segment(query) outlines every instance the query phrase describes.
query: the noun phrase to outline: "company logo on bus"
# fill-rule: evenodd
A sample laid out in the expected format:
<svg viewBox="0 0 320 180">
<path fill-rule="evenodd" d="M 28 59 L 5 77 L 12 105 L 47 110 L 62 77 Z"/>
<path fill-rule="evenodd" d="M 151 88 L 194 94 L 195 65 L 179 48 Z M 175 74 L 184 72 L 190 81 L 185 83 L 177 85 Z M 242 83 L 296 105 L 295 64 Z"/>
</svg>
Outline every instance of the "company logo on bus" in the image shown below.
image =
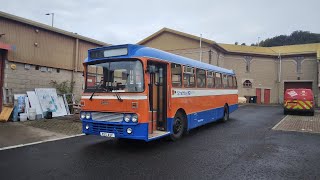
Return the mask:
<svg viewBox="0 0 320 180">
<path fill-rule="evenodd" d="M 191 95 L 191 91 L 179 91 L 175 90 L 174 93 L 175 95 L 179 95 L 186 96 Z"/>
</svg>

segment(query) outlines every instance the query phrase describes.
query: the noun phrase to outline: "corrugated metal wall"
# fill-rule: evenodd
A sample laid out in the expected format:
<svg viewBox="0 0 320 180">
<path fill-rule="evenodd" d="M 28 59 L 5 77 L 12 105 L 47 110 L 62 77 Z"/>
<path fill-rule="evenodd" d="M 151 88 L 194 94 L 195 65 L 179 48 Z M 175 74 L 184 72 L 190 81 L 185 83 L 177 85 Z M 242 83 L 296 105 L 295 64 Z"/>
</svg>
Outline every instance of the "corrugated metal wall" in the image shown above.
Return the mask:
<svg viewBox="0 0 320 180">
<path fill-rule="evenodd" d="M 0 17 L 0 33 L 5 33 L 5 35 L 0 38 L 2 42 L 16 46 L 16 50 L 8 53 L 8 60 L 18 62 L 37 65 L 57 68 L 82 71 L 83 69 L 82 65 L 83 61 L 87 56 L 87 51 L 88 49 L 100 46 L 100 45 L 84 41 L 79 39 L 78 52 L 78 62 L 75 62 L 76 56 L 76 38 L 60 34 L 25 24 Z"/>
<path fill-rule="evenodd" d="M 80 40 L 79 41 L 79 57 L 77 65 L 78 71 L 83 71 L 83 63 L 85 59 L 86 59 L 88 54 L 87 53 L 88 49 L 91 49 L 97 47 L 97 45 Z"/>
</svg>

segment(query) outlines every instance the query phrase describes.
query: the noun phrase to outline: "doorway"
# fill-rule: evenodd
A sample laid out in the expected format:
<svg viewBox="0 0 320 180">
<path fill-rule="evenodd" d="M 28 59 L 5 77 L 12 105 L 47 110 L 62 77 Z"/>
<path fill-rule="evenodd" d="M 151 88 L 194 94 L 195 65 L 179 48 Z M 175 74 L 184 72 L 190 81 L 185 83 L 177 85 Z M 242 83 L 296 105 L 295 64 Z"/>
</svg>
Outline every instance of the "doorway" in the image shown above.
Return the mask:
<svg viewBox="0 0 320 180">
<path fill-rule="evenodd" d="M 261 88 L 256 88 L 256 98 L 257 98 L 256 102 L 257 104 L 261 104 Z"/>
<path fill-rule="evenodd" d="M 270 104 L 270 89 L 264 89 L 264 104 Z"/>
<path fill-rule="evenodd" d="M 167 129 L 166 125 L 167 117 L 167 85 L 166 87 L 167 81 L 167 64 L 149 60 L 147 66 L 147 70 L 149 77 L 149 84 L 148 82 L 149 89 L 149 107 L 150 123 L 151 125 L 149 133 L 153 133 L 154 130 L 166 131 Z"/>
</svg>

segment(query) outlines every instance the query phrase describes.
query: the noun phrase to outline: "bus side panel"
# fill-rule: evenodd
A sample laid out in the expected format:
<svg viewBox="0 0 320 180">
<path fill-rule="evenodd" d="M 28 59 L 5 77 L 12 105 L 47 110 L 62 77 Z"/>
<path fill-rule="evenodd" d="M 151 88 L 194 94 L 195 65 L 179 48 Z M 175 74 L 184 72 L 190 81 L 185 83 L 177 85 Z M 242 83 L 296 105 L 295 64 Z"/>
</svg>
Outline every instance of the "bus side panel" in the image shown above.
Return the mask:
<svg viewBox="0 0 320 180">
<path fill-rule="evenodd" d="M 223 117 L 224 107 L 220 107 L 218 108 L 212 109 L 199 112 L 195 113 L 192 114 L 187 117 L 191 117 L 190 118 L 188 118 L 188 122 L 188 130 L 189 130 L 196 127 L 201 126 L 208 123 L 216 121 L 222 118 Z"/>
<path fill-rule="evenodd" d="M 171 102 L 171 108 L 168 112 L 168 117 L 173 118 L 178 109 L 183 108 L 187 114 L 188 122 L 188 130 L 202 125 L 211 122 L 215 121 L 222 118 L 224 113 L 224 105 L 227 103 L 229 106 L 229 111 L 230 113 L 236 110 L 238 106 L 237 104 L 238 98 L 238 94 L 234 94 L 230 95 L 208 96 L 183 97 L 179 98 L 170 98 Z"/>
<path fill-rule="evenodd" d="M 229 113 L 231 113 L 238 109 L 238 104 L 233 104 L 235 105 L 230 105 L 229 108 Z"/>
</svg>

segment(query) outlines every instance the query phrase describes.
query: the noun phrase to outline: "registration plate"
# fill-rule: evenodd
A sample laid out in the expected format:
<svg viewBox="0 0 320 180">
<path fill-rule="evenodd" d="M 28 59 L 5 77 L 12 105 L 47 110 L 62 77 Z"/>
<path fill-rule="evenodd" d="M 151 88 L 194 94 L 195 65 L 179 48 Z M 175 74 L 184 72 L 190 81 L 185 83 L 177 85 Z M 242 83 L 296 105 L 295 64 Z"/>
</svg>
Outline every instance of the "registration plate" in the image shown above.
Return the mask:
<svg viewBox="0 0 320 180">
<path fill-rule="evenodd" d="M 115 134 L 114 133 L 100 132 L 100 136 L 109 137 L 115 137 Z"/>
</svg>

